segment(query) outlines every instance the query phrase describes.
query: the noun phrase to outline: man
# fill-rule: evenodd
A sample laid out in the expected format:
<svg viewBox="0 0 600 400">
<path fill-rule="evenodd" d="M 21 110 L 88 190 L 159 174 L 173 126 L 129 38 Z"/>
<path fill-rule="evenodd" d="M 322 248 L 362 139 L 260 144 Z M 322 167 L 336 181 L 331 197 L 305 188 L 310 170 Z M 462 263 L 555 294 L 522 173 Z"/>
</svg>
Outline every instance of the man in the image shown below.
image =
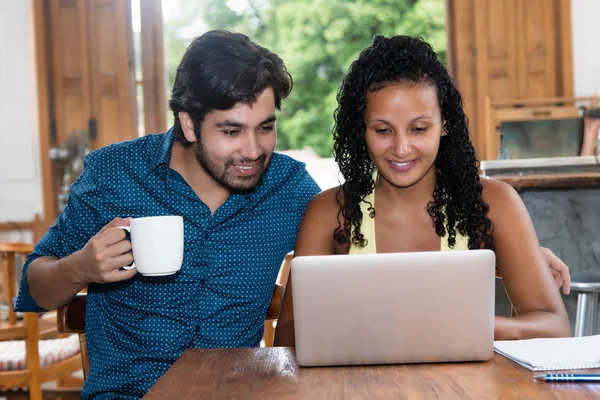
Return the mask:
<svg viewBox="0 0 600 400">
<path fill-rule="evenodd" d="M 82 392 L 84 398 L 140 398 L 187 347 L 249 347 L 259 345 L 263 332 L 264 320 L 281 262 L 294 245 L 296 232 L 307 203 L 320 189 L 300 162 L 274 152 L 276 141 L 276 110 L 292 88 L 292 80 L 280 58 L 243 35 L 214 30 L 203 35 L 190 44 L 178 69 L 170 103 L 176 122 L 169 132 L 111 145 L 87 156 L 84 172 L 72 186 L 68 204 L 56 223 L 38 244 L 26 263 L 16 310 L 39 311 L 61 307 L 88 285 L 86 328 L 91 370 Z M 165 277 L 145 277 L 120 267 L 132 263 L 131 245 L 122 230 L 114 227 L 128 223 L 127 219 L 113 217 L 143 217 L 157 215 L 180 215 L 184 217 L 185 233 L 184 260 L 180 273 Z"/>
<path fill-rule="evenodd" d="M 72 185 L 67 207 L 27 260 L 15 309 L 19 311 L 40 311 L 62 307 L 87 285 L 86 333 L 90 360 L 90 371 L 82 392 L 82 398 L 137 398 L 142 396 L 187 347 L 249 347 L 258 345 L 263 334 L 264 319 L 281 262 L 294 245 L 297 229 L 307 204 L 320 190 L 301 163 L 274 152 L 276 141 L 276 110 L 291 91 L 292 81 L 281 58 L 252 42 L 244 35 L 222 31 L 211 31 L 196 39 L 187 50 L 178 69 L 170 103 L 175 119 L 174 126 L 167 132 L 109 146 L 88 155 L 83 175 Z M 184 217 L 185 239 L 183 266 L 177 274 L 164 277 L 145 277 L 121 268 L 132 263 L 131 245 L 118 225 L 128 224 L 126 217 L 143 217 L 157 215 L 180 215 Z M 556 257 L 550 256 L 557 271 L 567 271 Z"/>
</svg>

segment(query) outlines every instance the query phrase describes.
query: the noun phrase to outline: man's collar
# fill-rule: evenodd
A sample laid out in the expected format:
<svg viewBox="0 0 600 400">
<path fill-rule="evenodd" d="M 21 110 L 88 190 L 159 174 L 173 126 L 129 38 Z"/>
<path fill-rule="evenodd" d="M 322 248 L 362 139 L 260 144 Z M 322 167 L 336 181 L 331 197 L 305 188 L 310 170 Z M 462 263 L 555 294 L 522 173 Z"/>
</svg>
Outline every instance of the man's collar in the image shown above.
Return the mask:
<svg viewBox="0 0 600 400">
<path fill-rule="evenodd" d="M 175 138 L 174 128 L 172 126 L 166 133 L 163 138 L 163 142 L 160 149 L 160 153 L 159 160 L 161 164 L 169 165 L 172 151 L 172 148 Z"/>
<path fill-rule="evenodd" d="M 153 160 L 152 170 L 153 170 L 160 166 L 165 166 L 165 172 L 168 171 L 172 151 L 172 147 L 175 139 L 175 135 L 172 127 L 166 132 L 165 132 L 157 142 L 154 150 L 158 156 L 150 158 Z"/>
</svg>

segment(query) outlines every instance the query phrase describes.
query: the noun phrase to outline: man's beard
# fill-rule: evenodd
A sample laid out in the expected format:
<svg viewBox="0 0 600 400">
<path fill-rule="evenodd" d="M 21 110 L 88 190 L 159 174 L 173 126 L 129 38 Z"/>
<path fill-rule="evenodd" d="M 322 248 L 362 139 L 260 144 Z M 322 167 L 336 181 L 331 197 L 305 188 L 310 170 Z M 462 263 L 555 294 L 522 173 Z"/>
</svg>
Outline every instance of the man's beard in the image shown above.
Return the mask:
<svg viewBox="0 0 600 400">
<path fill-rule="evenodd" d="M 224 166 L 220 166 L 209 157 L 202 145 L 200 140 L 197 140 L 195 155 L 199 163 L 207 173 L 221 185 L 232 192 L 240 193 L 253 191 L 261 182 L 265 173 L 271 161 L 267 162 L 266 154 L 263 154 L 255 160 L 246 158 L 230 159 L 226 162 Z M 238 176 L 231 170 L 234 164 L 240 165 L 247 164 L 258 164 L 257 172 L 253 176 L 242 177 Z"/>
</svg>

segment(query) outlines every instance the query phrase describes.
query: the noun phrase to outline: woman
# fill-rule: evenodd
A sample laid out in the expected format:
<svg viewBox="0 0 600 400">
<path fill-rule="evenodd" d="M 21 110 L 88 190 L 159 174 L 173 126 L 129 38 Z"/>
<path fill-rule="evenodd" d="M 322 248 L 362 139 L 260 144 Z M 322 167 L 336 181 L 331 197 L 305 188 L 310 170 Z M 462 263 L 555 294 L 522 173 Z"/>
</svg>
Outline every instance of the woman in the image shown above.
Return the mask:
<svg viewBox="0 0 600 400">
<path fill-rule="evenodd" d="M 554 285 L 526 208 L 513 188 L 502 182 L 480 178 L 460 95 L 430 45 L 419 39 L 403 36 L 388 38 L 376 36 L 371 46 L 365 49 L 351 66 L 339 90 L 334 131 L 334 155 L 346 182 L 342 186 L 322 192 L 310 202 L 299 229 L 295 250 L 295 256 L 342 254 L 461 250 L 490 248 L 496 252 L 497 267 L 518 317 L 495 317 L 495 340 L 571 335 L 564 305 Z M 294 346 L 291 279 L 286 291 L 277 327 L 275 345 Z"/>
</svg>

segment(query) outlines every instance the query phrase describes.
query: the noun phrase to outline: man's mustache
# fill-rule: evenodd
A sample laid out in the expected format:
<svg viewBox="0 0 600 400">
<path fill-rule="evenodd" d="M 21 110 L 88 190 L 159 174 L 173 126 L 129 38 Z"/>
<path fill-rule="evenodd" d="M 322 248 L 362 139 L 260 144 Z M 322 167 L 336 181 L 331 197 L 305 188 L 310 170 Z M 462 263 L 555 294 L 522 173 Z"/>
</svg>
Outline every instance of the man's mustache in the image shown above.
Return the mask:
<svg viewBox="0 0 600 400">
<path fill-rule="evenodd" d="M 256 159 L 244 158 L 240 158 L 232 160 L 228 160 L 226 164 L 226 168 L 235 165 L 249 165 L 264 164 L 266 160 L 266 156 L 267 155 L 263 154 Z"/>
</svg>

